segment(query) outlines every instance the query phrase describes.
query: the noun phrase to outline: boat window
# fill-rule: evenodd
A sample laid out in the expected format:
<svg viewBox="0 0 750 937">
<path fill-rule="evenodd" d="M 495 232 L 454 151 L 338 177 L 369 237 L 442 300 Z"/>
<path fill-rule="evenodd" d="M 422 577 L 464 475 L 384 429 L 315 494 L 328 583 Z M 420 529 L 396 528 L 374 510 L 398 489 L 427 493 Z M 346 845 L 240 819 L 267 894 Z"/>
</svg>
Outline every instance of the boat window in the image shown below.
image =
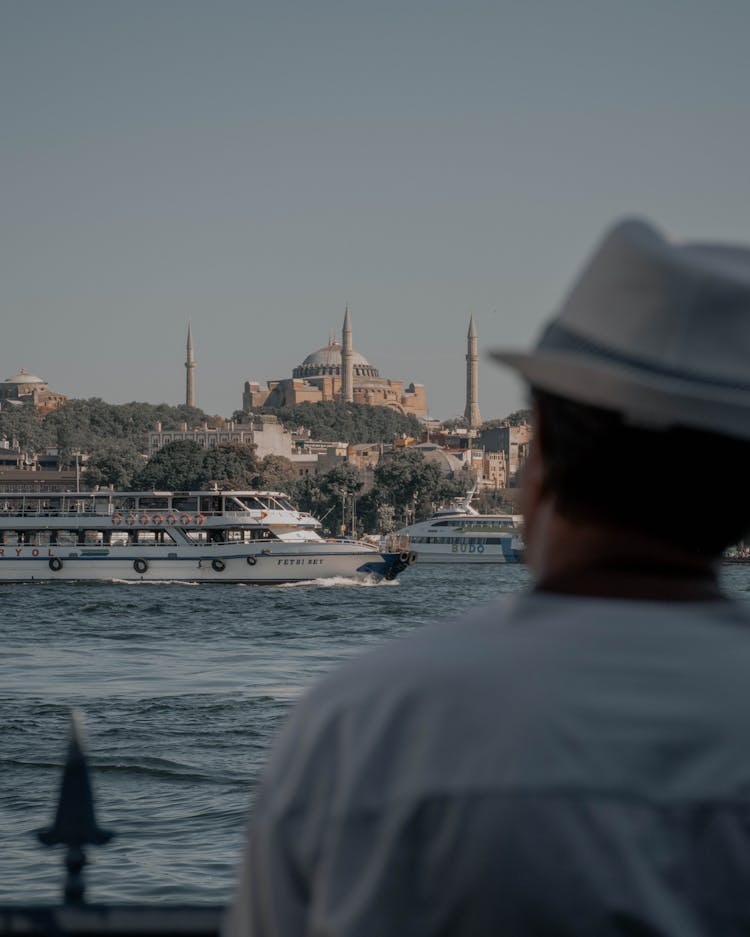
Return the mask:
<svg viewBox="0 0 750 937">
<path fill-rule="evenodd" d="M 279 497 L 272 497 L 268 496 L 268 501 L 271 508 L 281 510 L 294 511 L 295 509 L 291 503 L 286 499 Z"/>
<path fill-rule="evenodd" d="M 233 496 L 227 496 L 225 499 L 225 512 L 243 512 L 247 511 L 247 507 L 240 498 Z"/>
<path fill-rule="evenodd" d="M 169 506 L 167 497 L 140 497 L 139 502 L 139 508 L 143 510 L 167 510 Z"/>
<path fill-rule="evenodd" d="M 172 507 L 174 511 L 190 512 L 194 512 L 198 510 L 198 499 L 195 497 L 174 497 L 172 500 Z"/>
<path fill-rule="evenodd" d="M 256 539 L 258 539 L 256 535 L 257 531 L 250 528 L 229 528 L 225 530 L 226 542 L 237 543 L 250 542 Z"/>
<path fill-rule="evenodd" d="M 23 499 L 5 498 L 0 503 L 0 510 L 3 513 L 14 514 L 18 514 L 22 513 L 22 509 Z"/>
<path fill-rule="evenodd" d="M 222 510 L 222 500 L 221 496 L 212 496 L 201 496 L 199 500 L 200 504 L 199 510 L 205 514 L 220 514 Z"/>
<path fill-rule="evenodd" d="M 254 496 L 244 496 L 238 499 L 250 510 L 258 511 L 268 510 L 268 505 L 258 497 Z"/>
<path fill-rule="evenodd" d="M 163 529 L 152 530 L 139 529 L 130 531 L 130 542 L 139 546 L 151 546 L 165 544 L 174 544 L 175 540 L 167 530 Z"/>
<path fill-rule="evenodd" d="M 212 542 L 226 542 L 226 539 L 212 539 L 219 535 L 223 538 L 231 536 L 231 542 L 253 542 L 261 540 L 279 539 L 269 528 L 249 527 L 247 528 L 222 528 L 218 530 L 208 530 L 187 529 L 183 531 L 189 541 L 194 544 L 206 544 Z"/>
</svg>

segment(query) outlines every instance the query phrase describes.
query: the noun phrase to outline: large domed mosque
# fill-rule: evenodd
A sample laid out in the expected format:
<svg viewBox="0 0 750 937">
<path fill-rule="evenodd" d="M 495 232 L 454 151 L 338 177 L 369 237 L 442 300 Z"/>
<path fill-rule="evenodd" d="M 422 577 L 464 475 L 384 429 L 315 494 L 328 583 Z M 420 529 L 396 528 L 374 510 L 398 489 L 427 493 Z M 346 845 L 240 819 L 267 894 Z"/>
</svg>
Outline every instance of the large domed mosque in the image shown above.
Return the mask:
<svg viewBox="0 0 750 937">
<path fill-rule="evenodd" d="M 388 407 L 405 414 L 425 416 L 427 412 L 426 398 L 424 386 L 380 377 L 379 371 L 360 353 L 353 348 L 350 315 L 347 304 L 344 320 L 341 345 L 333 338 L 324 346 L 309 354 L 293 371 L 291 377 L 269 382 L 264 385 L 251 381 L 245 382 L 243 396 L 243 410 L 250 411 L 259 407 L 285 407 L 307 402 L 315 403 L 332 400 L 346 400 L 357 403 Z"/>
<path fill-rule="evenodd" d="M 63 405 L 68 399 L 66 395 L 49 391 L 48 382 L 22 368 L 18 373 L 0 382 L 0 410 L 10 410 L 18 407 L 31 406 L 38 412 L 44 414 L 52 411 Z"/>
</svg>

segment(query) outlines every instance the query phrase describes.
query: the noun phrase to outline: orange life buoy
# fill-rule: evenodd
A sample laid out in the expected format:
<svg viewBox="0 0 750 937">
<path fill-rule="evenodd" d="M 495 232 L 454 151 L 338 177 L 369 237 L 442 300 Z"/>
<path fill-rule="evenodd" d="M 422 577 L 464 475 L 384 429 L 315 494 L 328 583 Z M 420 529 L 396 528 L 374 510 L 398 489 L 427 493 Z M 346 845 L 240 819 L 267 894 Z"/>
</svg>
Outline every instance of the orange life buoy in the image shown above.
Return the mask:
<svg viewBox="0 0 750 937">
<path fill-rule="evenodd" d="M 176 523 L 177 519 L 175 515 L 173 514 L 169 514 L 166 518 L 166 522 L 168 526 L 174 526 Z"/>
<path fill-rule="evenodd" d="M 190 515 L 186 514 L 182 514 L 179 519 L 181 525 L 187 525 L 190 523 L 191 519 Z"/>
<path fill-rule="evenodd" d="M 133 514 L 129 514 L 126 519 L 125 523 L 129 526 L 133 526 L 135 524 L 136 520 L 135 516 Z"/>
<path fill-rule="evenodd" d="M 205 516 L 201 514 L 197 514 L 194 518 L 194 522 L 199 526 L 202 526 L 205 522 Z"/>
<path fill-rule="evenodd" d="M 120 526 L 123 518 L 121 514 L 113 514 L 111 522 L 113 526 Z"/>
<path fill-rule="evenodd" d="M 149 516 L 145 514 L 142 514 L 139 518 L 139 524 L 143 526 L 148 525 L 148 524 L 150 520 Z"/>
<path fill-rule="evenodd" d="M 163 518 L 161 514 L 156 514 L 151 517 L 152 524 L 156 526 L 160 526 L 163 522 Z"/>
</svg>

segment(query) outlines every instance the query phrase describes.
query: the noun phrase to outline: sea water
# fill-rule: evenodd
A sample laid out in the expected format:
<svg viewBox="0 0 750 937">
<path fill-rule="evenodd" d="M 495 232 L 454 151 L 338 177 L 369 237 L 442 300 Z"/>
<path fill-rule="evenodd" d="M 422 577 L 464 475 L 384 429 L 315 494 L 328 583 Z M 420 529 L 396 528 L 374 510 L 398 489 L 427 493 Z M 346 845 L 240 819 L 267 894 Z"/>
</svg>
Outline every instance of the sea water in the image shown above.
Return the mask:
<svg viewBox="0 0 750 937">
<path fill-rule="evenodd" d="M 83 710 L 99 824 L 117 834 L 109 846 L 88 848 L 87 899 L 93 902 L 223 903 L 229 898 L 237 870 L 248 806 L 270 747 L 290 706 L 306 688 L 349 657 L 436 620 L 451 618 L 504 592 L 517 592 L 530 582 L 523 566 L 417 566 L 392 583 L 356 584 L 344 579 L 276 587 L 161 584 L 56 584 L 0 587 L 3 641 L 0 668 L 0 903 L 58 902 L 63 882 L 62 848 L 46 849 L 38 844 L 32 831 L 52 823 L 65 752 L 71 706 Z M 750 600 L 750 566 L 723 569 L 725 587 L 734 596 Z"/>
</svg>

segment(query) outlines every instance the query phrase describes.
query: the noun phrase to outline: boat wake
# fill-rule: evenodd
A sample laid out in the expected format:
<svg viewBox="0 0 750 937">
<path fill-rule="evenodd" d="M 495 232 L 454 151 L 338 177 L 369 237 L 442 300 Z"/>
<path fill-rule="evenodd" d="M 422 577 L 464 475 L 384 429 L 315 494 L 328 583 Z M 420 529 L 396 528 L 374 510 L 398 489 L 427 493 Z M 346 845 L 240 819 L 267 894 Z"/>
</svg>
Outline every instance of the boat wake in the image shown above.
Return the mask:
<svg viewBox="0 0 750 937">
<path fill-rule="evenodd" d="M 204 584 L 198 581 L 192 581 L 168 579 L 160 580 L 131 580 L 114 578 L 108 581 L 116 584 L 137 586 L 146 585 L 170 585 L 194 587 Z"/>
<path fill-rule="evenodd" d="M 390 587 L 399 585 L 398 580 L 389 581 L 373 576 L 369 576 L 365 578 L 351 578 L 340 576 L 335 577 L 268 584 L 249 581 L 243 582 L 228 582 L 223 584 L 237 586 L 257 588 L 268 587 L 275 589 L 296 588 L 337 588 L 386 586 Z M 208 585 L 213 586 L 222 583 L 214 581 L 193 581 L 166 579 L 133 580 L 114 578 L 108 581 L 115 584 L 134 586 L 179 586 L 196 587 Z"/>
<path fill-rule="evenodd" d="M 400 585 L 397 579 L 389 581 L 375 576 L 363 578 L 334 577 L 299 581 L 279 584 L 278 588 L 294 588 L 303 587 L 308 588 L 312 587 L 319 588 L 362 587 L 391 587 Z"/>
</svg>

